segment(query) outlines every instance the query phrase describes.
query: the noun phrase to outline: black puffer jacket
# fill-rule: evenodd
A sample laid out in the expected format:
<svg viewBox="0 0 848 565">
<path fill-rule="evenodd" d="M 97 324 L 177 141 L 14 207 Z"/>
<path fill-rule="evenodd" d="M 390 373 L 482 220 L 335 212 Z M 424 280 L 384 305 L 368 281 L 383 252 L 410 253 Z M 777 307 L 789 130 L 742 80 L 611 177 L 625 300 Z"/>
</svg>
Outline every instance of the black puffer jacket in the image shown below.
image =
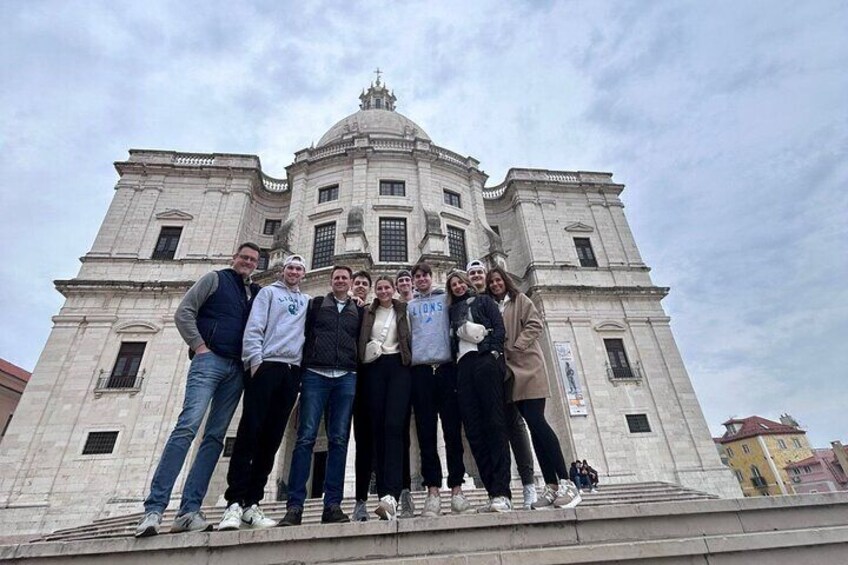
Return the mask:
<svg viewBox="0 0 848 565">
<path fill-rule="evenodd" d="M 477 346 L 478 351 L 485 353 L 493 351 L 503 353 L 503 348 L 505 336 L 505 329 L 502 317 L 497 305 L 492 298 L 487 295 L 477 295 L 474 291 L 469 289 L 463 297 L 454 297 L 449 309 L 452 350 L 455 358 L 458 351 L 459 339 L 456 334 L 458 328 L 469 320 L 467 315 L 470 307 L 473 322 L 484 325 L 489 331 L 488 335 Z"/>
<path fill-rule="evenodd" d="M 305 329 L 306 338 L 304 347 L 303 366 L 307 368 L 334 369 L 349 371 L 356 371 L 358 358 L 357 343 L 362 321 L 363 308 L 357 306 L 351 299 L 347 300 L 343 309 L 339 312 L 332 294 L 322 297 L 312 298 L 307 314 Z"/>
</svg>

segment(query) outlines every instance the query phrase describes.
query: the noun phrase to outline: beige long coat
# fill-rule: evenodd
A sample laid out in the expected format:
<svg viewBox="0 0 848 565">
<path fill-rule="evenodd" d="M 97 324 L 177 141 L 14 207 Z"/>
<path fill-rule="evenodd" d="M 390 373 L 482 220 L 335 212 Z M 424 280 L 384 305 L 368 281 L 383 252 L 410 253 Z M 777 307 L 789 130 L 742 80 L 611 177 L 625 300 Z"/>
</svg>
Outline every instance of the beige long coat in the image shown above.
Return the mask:
<svg viewBox="0 0 848 565">
<path fill-rule="evenodd" d="M 511 401 L 546 398 L 550 396 L 550 392 L 546 367 L 539 341 L 543 328 L 541 317 L 530 299 L 522 293 L 518 293 L 515 299 L 507 302 L 503 314 L 506 336 L 504 347 L 507 368 L 514 378 Z"/>
</svg>

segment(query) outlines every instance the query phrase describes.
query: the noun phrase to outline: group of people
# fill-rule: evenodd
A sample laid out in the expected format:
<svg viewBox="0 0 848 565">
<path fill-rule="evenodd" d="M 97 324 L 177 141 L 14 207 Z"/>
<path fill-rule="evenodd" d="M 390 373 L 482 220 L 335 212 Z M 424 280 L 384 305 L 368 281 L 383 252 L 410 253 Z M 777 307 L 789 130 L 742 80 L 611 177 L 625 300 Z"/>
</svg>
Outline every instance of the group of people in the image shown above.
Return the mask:
<svg viewBox="0 0 848 565">
<path fill-rule="evenodd" d="M 315 444 L 322 419 L 325 423 L 327 447 L 322 524 L 351 521 L 341 508 L 351 419 L 356 442 L 356 498 L 353 520 L 368 520 L 367 498 L 373 472 L 379 499 L 374 512 L 383 521 L 416 514 L 410 491 L 410 423 L 414 414 L 423 484 L 427 491 L 421 517 L 441 515 L 442 466 L 437 447 L 437 426 L 440 419 L 445 443 L 451 513 L 512 511 L 510 484 L 512 447 L 523 483 L 524 508 L 574 507 L 581 501 L 580 490 L 566 465 L 558 439 L 544 416 L 548 385 L 539 338 L 543 330 L 540 317 L 532 302 L 517 289 L 505 270 L 474 261 L 447 276 L 446 290 L 434 289 L 432 267 L 423 262 L 392 277 L 380 276 L 373 282 L 374 300 L 367 302 L 373 284 L 369 273 L 335 265 L 331 270 L 330 293 L 312 298 L 299 289 L 307 268 L 301 255 L 286 257 L 276 282 L 261 289 L 249 279 L 259 260 L 259 246 L 246 242 L 237 249 L 230 268 L 205 274 L 189 289 L 175 313 L 176 326 L 189 347 L 191 359 L 183 407 L 155 471 L 136 537 L 157 535 L 175 482 L 208 409 L 203 438 L 188 474 L 171 532 L 212 530 L 200 508 L 239 398 L 243 395 L 242 412 L 227 473 L 226 507 L 218 530 L 300 525 Z M 260 503 L 292 410 L 299 403 L 297 434 L 289 468 L 287 512 L 279 524 L 264 514 Z M 475 510 L 463 493 L 463 427 L 489 501 Z M 543 492 L 537 493 L 533 478 L 533 451 L 546 481 Z"/>
</svg>

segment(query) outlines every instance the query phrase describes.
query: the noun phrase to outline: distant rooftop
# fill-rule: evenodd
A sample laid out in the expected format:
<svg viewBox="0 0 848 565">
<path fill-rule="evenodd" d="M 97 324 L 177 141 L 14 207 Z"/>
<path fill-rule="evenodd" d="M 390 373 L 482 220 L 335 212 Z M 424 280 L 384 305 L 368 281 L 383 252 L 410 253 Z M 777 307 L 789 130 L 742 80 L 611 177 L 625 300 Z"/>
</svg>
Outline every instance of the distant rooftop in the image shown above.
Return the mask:
<svg viewBox="0 0 848 565">
<path fill-rule="evenodd" d="M 722 444 L 743 439 L 764 435 L 806 434 L 805 431 L 796 426 L 781 423 L 757 416 L 750 416 L 750 417 L 739 419 L 730 419 L 722 424 L 728 429 L 723 436 L 715 441 Z"/>
<path fill-rule="evenodd" d="M 5 373 L 25 382 L 29 382 L 31 375 L 31 373 L 16 365 L 1 358 L 0 359 L 0 372 Z"/>
</svg>

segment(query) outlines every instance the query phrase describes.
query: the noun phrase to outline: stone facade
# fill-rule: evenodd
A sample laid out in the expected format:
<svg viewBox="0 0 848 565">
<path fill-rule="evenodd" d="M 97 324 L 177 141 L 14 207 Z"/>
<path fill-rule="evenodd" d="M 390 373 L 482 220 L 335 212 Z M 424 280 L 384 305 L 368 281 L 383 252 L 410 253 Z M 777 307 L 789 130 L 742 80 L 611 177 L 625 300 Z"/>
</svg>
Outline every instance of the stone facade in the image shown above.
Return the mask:
<svg viewBox="0 0 848 565">
<path fill-rule="evenodd" d="M 562 441 L 566 459 L 588 459 L 608 484 L 662 479 L 729 497 L 740 495 L 736 481 L 720 462 L 660 301 L 669 290 L 653 284 L 628 226 L 619 196 L 624 188 L 607 173 L 511 169 L 502 183 L 489 188 L 478 161 L 438 146 L 414 122 L 394 111 L 394 96 L 379 81 L 362 94 L 360 110 L 334 125 L 315 147 L 298 151 L 283 180 L 264 175 L 258 156 L 130 150 L 128 159 L 115 164 L 119 177 L 112 202 L 91 250 L 85 255 L 77 278 L 55 282 L 66 299 L 0 452 L 0 529 L 11 533 L 42 532 L 140 508 L 158 458 L 181 406 L 189 353 L 172 320 L 183 292 L 204 272 L 225 266 L 238 243 L 250 239 L 266 249 L 271 262 L 294 250 L 314 266 L 317 233 L 330 236 L 330 261 L 390 274 L 423 258 L 434 266 L 436 283 L 443 283 L 448 270 L 474 257 L 506 266 L 540 310 L 546 322 L 545 342 L 552 395 L 546 412 Z M 116 362 L 124 342 L 145 344 L 136 374 L 115 386 Z M 268 497 L 277 497 L 278 479 L 285 479 L 293 435 L 290 427 L 268 488 Z M 82 455 L 91 432 L 118 432 L 110 453 Z M 327 293 L 329 267 L 312 268 L 303 285 L 310 294 Z M 225 456 L 217 468 L 206 503 L 217 503 L 224 489 Z M 405 246 L 381 246 L 381 229 L 405 230 Z M 611 364 L 616 346 L 626 358 Z M 273 277 L 268 270 L 256 277 L 266 283 Z M 173 495 L 178 498 L 184 476 L 180 475 Z M 176 234 L 175 247 L 168 245 L 166 233 Z"/>
</svg>

